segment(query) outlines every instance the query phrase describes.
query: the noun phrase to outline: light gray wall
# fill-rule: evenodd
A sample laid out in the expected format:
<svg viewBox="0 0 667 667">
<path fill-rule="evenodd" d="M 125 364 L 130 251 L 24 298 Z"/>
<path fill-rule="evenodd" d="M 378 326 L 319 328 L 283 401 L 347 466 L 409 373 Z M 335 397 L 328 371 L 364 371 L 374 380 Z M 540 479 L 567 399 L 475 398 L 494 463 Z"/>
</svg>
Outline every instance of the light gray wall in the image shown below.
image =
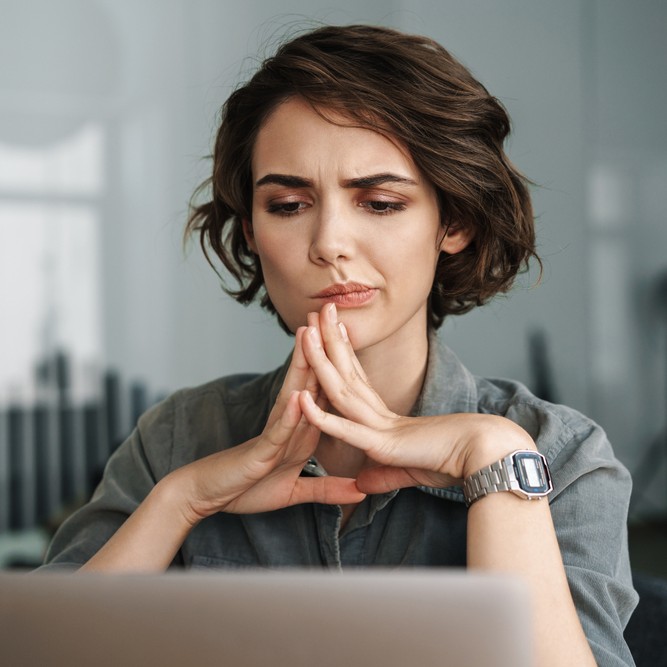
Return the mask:
<svg viewBox="0 0 667 667">
<path fill-rule="evenodd" d="M 512 118 L 514 129 L 509 152 L 514 163 L 536 184 L 532 192 L 537 222 L 539 250 L 545 265 L 541 283 L 536 285 L 537 273 L 521 277 L 510 297 L 501 297 L 488 306 L 445 324 L 445 337 L 473 371 L 483 375 L 508 376 L 531 383 L 527 346 L 528 332 L 536 327 L 546 329 L 555 367 L 556 388 L 561 399 L 584 411 L 588 408 L 587 374 L 581 370 L 586 366 L 586 307 L 585 290 L 586 278 L 583 91 L 581 49 L 583 39 L 580 0 L 565 0 L 555 3 L 548 0 L 492 2 L 488 0 L 474 0 L 464 3 L 445 3 L 425 0 L 408 3 L 413 9 L 411 30 L 429 33 L 457 55 L 506 106 Z"/>
<path fill-rule="evenodd" d="M 108 132 L 107 188 L 103 203 L 104 362 L 118 367 L 125 378 L 144 378 L 156 390 L 170 390 L 228 373 L 267 369 L 281 362 L 291 343 L 258 308 L 242 308 L 222 293 L 195 246 L 184 256 L 180 244 L 189 195 L 205 175 L 217 109 L 243 74 L 249 72 L 259 48 L 281 33 L 286 24 L 303 25 L 305 17 L 330 22 L 376 22 L 431 35 L 456 54 L 508 108 L 515 124 L 510 153 L 517 166 L 535 182 L 534 197 L 544 274 L 540 286 L 533 286 L 535 274 L 522 277 L 512 295 L 446 324 L 442 335 L 475 372 L 532 382 L 527 349 L 527 334 L 536 327 L 546 331 L 559 399 L 593 416 L 608 430 L 619 456 L 634 470 L 652 440 L 665 428 L 665 319 L 652 296 L 657 277 L 666 271 L 667 137 L 663 121 L 667 90 L 667 4 L 654 0 L 487 0 L 303 1 L 143 0 L 136 2 L 112 0 L 27 0 L 21 4 L 0 0 L 0 14 L 7 29 L 1 31 L 0 111 L 34 102 L 59 108 L 64 119 L 101 118 Z M 667 506 L 665 486 L 657 476 L 642 509 L 648 513 Z M 32 93 L 21 89 L 33 81 Z"/>
<path fill-rule="evenodd" d="M 647 515 L 667 508 L 667 132 L 664 119 L 667 102 L 667 3 L 652 0 L 630 3 L 619 0 L 599 0 L 585 4 L 585 31 L 589 38 L 585 43 L 584 60 L 586 64 L 586 146 L 589 279 L 588 284 L 590 311 L 586 320 L 589 338 L 590 412 L 609 431 L 619 455 L 642 473 L 635 476 L 635 489 L 643 493 L 648 484 L 645 501 L 637 508 Z"/>
<path fill-rule="evenodd" d="M 211 269 L 205 264 L 195 243 L 185 257 L 179 244 L 189 198 L 195 187 L 208 175 L 209 162 L 201 159 L 210 152 L 218 109 L 233 88 L 251 70 L 260 50 L 288 25 L 301 25 L 314 19 L 338 22 L 383 21 L 391 4 L 379 2 L 340 2 L 335 10 L 305 2 L 281 3 L 279 14 L 269 2 L 232 3 L 212 0 L 126 3 L 101 0 L 125 47 L 121 55 L 125 97 L 122 111 L 112 122 L 121 150 L 112 168 L 120 198 L 109 203 L 108 251 L 105 266 L 107 292 L 107 348 L 109 361 L 129 373 L 146 377 L 156 386 L 168 389 L 200 382 L 228 373 L 267 369 L 281 363 L 290 348 L 290 341 L 258 307 L 241 308 L 221 291 Z M 119 273 L 118 258 L 122 255 L 123 270 Z"/>
</svg>

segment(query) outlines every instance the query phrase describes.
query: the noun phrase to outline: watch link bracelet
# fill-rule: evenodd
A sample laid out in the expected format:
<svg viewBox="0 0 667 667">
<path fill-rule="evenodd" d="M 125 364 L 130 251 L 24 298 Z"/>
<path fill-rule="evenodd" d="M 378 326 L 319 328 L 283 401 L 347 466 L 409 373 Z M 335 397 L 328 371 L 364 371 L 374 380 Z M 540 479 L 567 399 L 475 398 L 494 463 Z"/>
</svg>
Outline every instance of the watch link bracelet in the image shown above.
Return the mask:
<svg viewBox="0 0 667 667">
<path fill-rule="evenodd" d="M 537 451 L 531 450 L 517 450 L 504 457 L 500 460 L 483 468 L 467 477 L 464 481 L 463 488 L 465 500 L 468 507 L 473 503 L 488 494 L 503 491 L 510 491 L 520 497 L 527 500 L 539 499 L 548 495 L 553 489 L 549 468 L 545 457 Z"/>
</svg>

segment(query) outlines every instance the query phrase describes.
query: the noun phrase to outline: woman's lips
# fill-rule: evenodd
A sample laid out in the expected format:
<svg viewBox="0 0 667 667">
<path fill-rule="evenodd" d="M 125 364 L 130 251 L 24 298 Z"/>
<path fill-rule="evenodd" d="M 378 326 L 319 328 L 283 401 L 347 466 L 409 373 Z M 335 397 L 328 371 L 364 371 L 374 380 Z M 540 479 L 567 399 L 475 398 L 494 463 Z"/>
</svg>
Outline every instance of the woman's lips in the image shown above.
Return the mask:
<svg viewBox="0 0 667 667">
<path fill-rule="evenodd" d="M 325 303 L 334 303 L 338 306 L 347 307 L 355 307 L 365 305 L 373 299 L 378 289 L 357 283 L 346 283 L 342 284 L 331 285 L 317 294 L 312 298 L 320 299 Z"/>
</svg>

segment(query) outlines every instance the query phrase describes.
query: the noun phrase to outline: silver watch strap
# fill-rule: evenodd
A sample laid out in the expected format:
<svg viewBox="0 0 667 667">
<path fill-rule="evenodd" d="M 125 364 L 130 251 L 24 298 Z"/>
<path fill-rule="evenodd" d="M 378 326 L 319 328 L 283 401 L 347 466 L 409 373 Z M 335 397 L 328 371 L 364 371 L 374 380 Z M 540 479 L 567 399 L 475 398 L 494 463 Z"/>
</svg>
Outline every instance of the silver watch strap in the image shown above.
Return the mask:
<svg viewBox="0 0 667 667">
<path fill-rule="evenodd" d="M 463 487 L 466 504 L 469 506 L 477 500 L 491 493 L 501 491 L 511 491 L 519 488 L 512 461 L 512 453 L 506 457 L 487 466 L 472 474 L 465 479 Z"/>
</svg>

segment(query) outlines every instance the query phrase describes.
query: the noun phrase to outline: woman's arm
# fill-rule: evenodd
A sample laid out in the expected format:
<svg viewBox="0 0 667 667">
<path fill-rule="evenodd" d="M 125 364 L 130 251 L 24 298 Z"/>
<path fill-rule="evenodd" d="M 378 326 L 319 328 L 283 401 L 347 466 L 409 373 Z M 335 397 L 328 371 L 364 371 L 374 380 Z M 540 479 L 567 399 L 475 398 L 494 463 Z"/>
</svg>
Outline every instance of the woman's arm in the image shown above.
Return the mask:
<svg viewBox="0 0 667 667">
<path fill-rule="evenodd" d="M 178 551 L 193 527 L 184 515 L 182 503 L 174 486 L 167 483 L 166 479 L 156 485 L 146 498 L 96 554 L 81 567 L 81 571 L 122 572 L 158 572 L 165 571 L 173 561 Z"/>
<path fill-rule="evenodd" d="M 517 574 L 528 583 L 532 602 L 535 650 L 538 665 L 596 665 L 595 661 L 576 612 L 566 577 L 548 503 L 544 501 L 526 501 L 507 491 L 488 495 L 470 506 L 468 517 L 468 567 Z"/>
<path fill-rule="evenodd" d="M 163 571 L 169 566 L 189 533 L 201 520 L 217 512 L 249 513 L 262 512 L 307 502 L 342 504 L 360 502 L 364 497 L 352 479 L 333 477 L 300 477 L 303 467 L 316 448 L 321 433 L 303 418 L 299 402 L 299 391 L 306 391 L 318 401 L 318 384 L 305 360 L 301 348 L 302 329 L 297 334 L 294 353 L 282 388 L 262 434 L 245 443 L 202 458 L 172 472 L 157 483 L 137 508 L 84 566 L 83 570 L 118 572 L 127 571 Z"/>
<path fill-rule="evenodd" d="M 302 409 L 307 419 L 321 431 L 360 449 L 378 465 L 360 471 L 357 481 L 358 488 L 366 493 L 379 493 L 407 486 L 450 486 L 518 449 L 535 449 L 535 444 L 525 430 L 504 417 L 476 414 L 462 414 L 412 418 L 396 415 L 387 409 L 359 371 L 345 332 L 321 317 L 319 327 L 310 327 L 304 338 L 304 351 L 329 401 L 338 414 L 328 413 L 317 407 L 307 392 L 300 395 Z M 566 577 L 548 503 L 524 500 L 508 492 L 491 494 L 471 505 L 468 517 L 468 562 L 470 567 L 511 573 L 524 579 L 528 585 L 533 605 L 535 653 L 539 667 L 561 665 L 596 665 L 577 615 Z"/>
</svg>

